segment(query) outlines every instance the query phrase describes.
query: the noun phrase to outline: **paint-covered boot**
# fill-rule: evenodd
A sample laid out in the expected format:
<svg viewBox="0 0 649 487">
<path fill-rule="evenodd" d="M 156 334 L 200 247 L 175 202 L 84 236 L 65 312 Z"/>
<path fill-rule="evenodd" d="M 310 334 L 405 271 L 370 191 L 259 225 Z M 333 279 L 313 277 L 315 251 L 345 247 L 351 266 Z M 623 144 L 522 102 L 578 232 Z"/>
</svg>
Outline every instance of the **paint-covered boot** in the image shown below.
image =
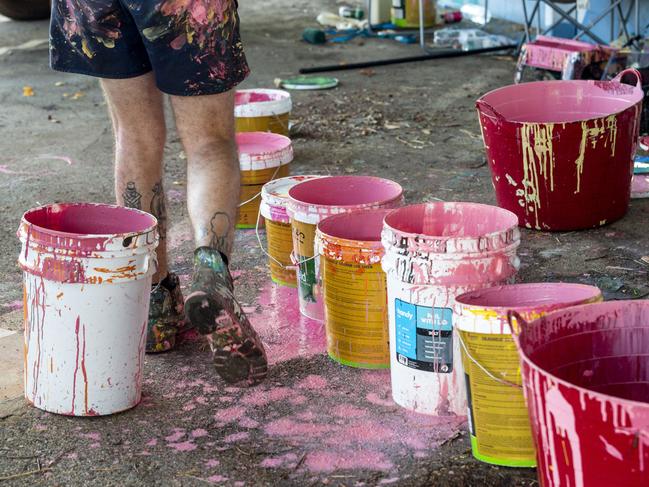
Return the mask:
<svg viewBox="0 0 649 487">
<path fill-rule="evenodd" d="M 157 353 L 167 351 L 174 347 L 176 340 L 176 336 L 184 321 L 184 304 L 179 279 L 175 274 L 170 273 L 167 277 L 154 287 L 151 293 L 146 346 L 146 353 Z"/>
<path fill-rule="evenodd" d="M 244 382 L 251 386 L 266 378 L 268 368 L 266 354 L 261 340 L 253 328 L 234 295 L 233 280 L 225 260 L 218 250 L 207 247 L 201 247 L 196 250 L 194 256 L 194 270 L 190 294 L 185 301 L 186 317 L 189 323 L 207 338 L 213 353 L 214 361 L 217 371 L 226 382 L 233 383 Z"/>
</svg>

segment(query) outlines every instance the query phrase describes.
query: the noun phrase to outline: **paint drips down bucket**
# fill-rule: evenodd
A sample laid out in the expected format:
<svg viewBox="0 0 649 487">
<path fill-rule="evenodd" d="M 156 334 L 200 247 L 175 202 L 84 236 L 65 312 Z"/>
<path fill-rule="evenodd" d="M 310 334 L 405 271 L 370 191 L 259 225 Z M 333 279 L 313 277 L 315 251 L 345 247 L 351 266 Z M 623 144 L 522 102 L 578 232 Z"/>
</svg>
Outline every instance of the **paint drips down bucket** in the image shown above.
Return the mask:
<svg viewBox="0 0 649 487">
<path fill-rule="evenodd" d="M 514 276 L 520 266 L 516 252 L 520 242 L 517 217 L 513 213 L 493 206 L 471 203 L 430 203 L 405 207 L 394 211 L 386 215 L 382 239 L 386 252 L 382 264 L 387 275 L 392 393 L 394 401 L 405 408 L 423 413 L 439 415 L 466 414 L 467 405 L 459 342 L 454 335 L 455 297 L 468 291 L 504 283 Z"/>
<path fill-rule="evenodd" d="M 300 175 L 278 179 L 265 184 L 262 189 L 260 213 L 265 221 L 267 241 L 267 251 L 269 258 L 269 264 L 272 281 L 280 285 L 292 287 L 297 287 L 296 269 L 291 260 L 291 256 L 293 252 L 293 243 L 290 219 L 287 212 L 288 192 L 294 186 L 302 182 L 323 177 L 319 176 Z"/>
<path fill-rule="evenodd" d="M 531 323 L 519 321 L 521 332 L 517 339 L 520 351 L 524 389 L 537 451 L 538 475 L 542 487 L 574 486 L 579 487 L 602 486 L 649 486 L 649 301 L 617 301 L 573 307 L 549 314 Z"/>
<path fill-rule="evenodd" d="M 289 136 L 289 118 L 292 107 L 291 95 L 286 91 L 270 89 L 249 89 L 237 91 L 235 97 L 235 123 L 237 132 L 271 132 L 286 136 Z"/>
<path fill-rule="evenodd" d="M 526 407 L 523 394 L 519 358 L 508 322 L 508 311 L 515 310 L 527 320 L 533 320 L 549 312 L 566 307 L 601 301 L 603 296 L 597 287 L 578 284 L 550 283 L 540 283 L 493 287 L 467 293 L 457 297 L 458 314 L 455 324 L 459 334 L 469 407 L 469 425 L 473 455 L 479 460 L 493 464 L 514 467 L 532 467 L 536 465 L 536 456 Z"/>
<path fill-rule="evenodd" d="M 390 363 L 388 331 L 386 278 L 381 266 L 381 260 L 384 252 L 381 242 L 381 232 L 384 218 L 390 209 L 360 211 L 328 217 L 317 226 L 316 247 L 321 259 L 322 283 L 328 355 L 334 360 L 348 366 L 364 368 L 388 368 Z"/>
<path fill-rule="evenodd" d="M 55 413 L 77 416 L 107 415 L 134 407 L 140 402 L 151 280 L 156 268 L 155 252 L 158 242 L 155 218 L 147 213 L 109 205 L 87 204 L 56 204 L 29 210 L 23 217 L 18 233 L 22 246 L 19 262 L 24 272 L 25 351 L 25 396 L 35 407 Z"/>
<path fill-rule="evenodd" d="M 325 318 L 321 293 L 319 256 L 315 252 L 315 237 L 317 224 L 328 216 L 365 209 L 394 208 L 401 204 L 403 191 L 400 185 L 387 179 L 367 176 L 334 176 L 301 183 L 293 187 L 289 192 L 288 214 L 291 219 L 295 254 L 294 259 L 298 266 L 298 291 L 300 303 L 300 311 L 307 317 L 321 321 Z"/>
<path fill-rule="evenodd" d="M 628 209 L 633 163 L 638 136 L 643 95 L 639 72 L 627 69 L 612 81 L 542 81 L 508 86 L 489 92 L 477 101 L 477 105 L 485 147 L 499 206 L 517 213 L 521 226 L 539 230 L 562 231 L 602 226 L 623 217 Z M 634 78 L 634 87 L 621 83 L 628 78 Z"/>
<path fill-rule="evenodd" d="M 241 190 L 239 214 L 237 228 L 256 228 L 258 221 L 262 189 L 265 184 L 272 180 L 288 176 L 290 163 L 293 159 L 293 148 L 289 138 L 278 134 L 259 132 L 237 133 L 236 138 L 238 147 L 241 175 Z"/>
</svg>

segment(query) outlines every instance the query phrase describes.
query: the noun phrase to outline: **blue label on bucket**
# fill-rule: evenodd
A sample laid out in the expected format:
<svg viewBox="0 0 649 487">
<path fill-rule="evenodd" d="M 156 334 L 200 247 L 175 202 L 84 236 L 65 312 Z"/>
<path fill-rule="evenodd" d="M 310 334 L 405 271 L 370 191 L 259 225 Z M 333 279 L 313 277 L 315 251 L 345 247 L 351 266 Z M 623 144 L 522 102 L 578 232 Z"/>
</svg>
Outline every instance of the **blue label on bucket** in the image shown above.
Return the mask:
<svg viewBox="0 0 649 487">
<path fill-rule="evenodd" d="M 452 325 L 453 311 L 449 308 L 435 308 L 416 305 L 397 299 L 395 299 L 396 350 L 398 362 L 411 368 L 441 373 L 451 373 L 453 364 L 453 330 Z"/>
</svg>

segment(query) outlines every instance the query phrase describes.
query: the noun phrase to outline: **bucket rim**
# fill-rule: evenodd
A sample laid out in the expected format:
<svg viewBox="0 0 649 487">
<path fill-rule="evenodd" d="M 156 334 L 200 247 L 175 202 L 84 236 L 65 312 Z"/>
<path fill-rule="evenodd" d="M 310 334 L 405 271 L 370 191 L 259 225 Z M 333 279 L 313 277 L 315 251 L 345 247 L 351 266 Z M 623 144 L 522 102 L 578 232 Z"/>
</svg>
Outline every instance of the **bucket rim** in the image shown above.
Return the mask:
<svg viewBox="0 0 649 487">
<path fill-rule="evenodd" d="M 18 235 L 22 240 L 23 236 L 20 230 L 24 227 L 34 229 L 43 234 L 77 240 L 104 239 L 108 240 L 114 238 L 119 237 L 139 235 L 145 235 L 155 231 L 158 225 L 158 221 L 156 217 L 144 211 L 138 209 L 125 207 L 117 205 L 101 203 L 69 202 L 51 203 L 32 208 L 24 212 L 21 218 L 21 224 L 19 228 Z M 152 221 L 151 225 L 142 230 L 117 233 L 107 234 L 80 234 L 49 229 L 33 223 L 27 219 L 29 214 L 49 208 L 62 207 L 87 207 L 89 206 L 98 207 L 136 213 L 146 217 Z"/>
<path fill-rule="evenodd" d="M 385 216 L 393 210 L 385 208 L 369 208 L 367 209 L 362 209 L 330 216 L 320 221 L 317 225 L 317 231 L 319 239 L 324 243 L 336 242 L 340 245 L 347 246 L 351 248 L 368 247 L 375 249 L 383 249 L 381 235 Z M 326 228 L 328 224 L 332 224 L 339 220 L 360 218 L 364 216 L 373 216 L 375 215 L 384 217 L 380 221 L 382 222 L 375 239 L 371 240 L 363 240 L 337 236 L 332 234 Z"/>
<path fill-rule="evenodd" d="M 301 213 L 320 213 L 321 210 L 330 210 L 333 208 L 339 208 L 346 212 L 366 209 L 379 208 L 387 204 L 402 200 L 403 196 L 403 187 L 398 183 L 389 179 L 376 176 L 354 175 L 330 175 L 300 183 L 292 187 L 289 192 L 288 208 L 290 213 L 298 214 Z M 346 180 L 372 180 L 375 182 L 380 182 L 392 187 L 396 194 L 392 197 L 386 199 L 354 204 L 324 204 L 312 203 L 296 199 L 292 193 L 294 192 L 297 187 L 317 180 L 331 180 L 329 179 Z M 313 208 L 316 211 L 308 211 Z"/>
<path fill-rule="evenodd" d="M 535 282 L 531 283 L 523 283 L 500 285 L 475 290 L 461 294 L 455 298 L 455 302 L 464 309 L 471 310 L 489 310 L 501 314 L 505 317 L 510 310 L 519 312 L 542 310 L 550 310 L 554 313 L 556 307 L 560 307 L 558 310 L 581 305 L 589 302 L 602 296 L 602 292 L 598 287 L 590 285 L 578 283 L 552 282 Z M 558 289 L 581 289 L 585 291 L 592 291 L 592 296 L 588 297 L 576 298 L 564 301 L 560 300 L 532 305 L 482 305 L 469 302 L 469 298 L 477 294 L 490 294 L 505 290 L 526 289 L 532 289 L 542 287 L 552 286 Z"/>
<path fill-rule="evenodd" d="M 515 340 L 520 359 L 532 369 L 536 372 L 550 378 L 553 382 L 576 390 L 581 394 L 596 398 L 599 402 L 608 401 L 614 401 L 632 407 L 640 407 L 644 409 L 649 409 L 649 403 L 624 398 L 613 395 L 606 394 L 583 387 L 561 378 L 537 365 L 522 349 L 520 345 L 520 334 Z M 528 326 L 537 326 L 537 322 L 551 319 L 564 313 L 571 312 L 579 312 L 583 310 L 595 307 L 604 308 L 617 308 L 630 306 L 637 307 L 649 307 L 649 300 L 643 300 L 607 301 L 597 303 L 585 304 L 556 310 L 528 323 Z M 524 380 L 525 374 L 522 374 L 524 387 L 528 388 L 528 381 Z"/>
<path fill-rule="evenodd" d="M 280 115 L 288 113 L 292 110 L 292 103 L 291 94 L 287 91 L 278 89 L 258 88 L 245 89 L 237 90 L 235 94 L 235 104 L 234 111 L 235 117 L 242 118 L 264 117 Z M 244 103 L 236 105 L 236 95 L 258 93 L 277 97 L 270 100 Z"/>
<path fill-rule="evenodd" d="M 516 125 L 537 124 L 541 125 L 554 124 L 563 124 L 567 125 L 574 124 L 579 124 L 613 116 L 617 117 L 626 111 L 636 106 L 643 101 L 644 95 L 643 91 L 639 88 L 631 85 L 626 85 L 633 89 L 632 96 L 639 98 L 633 101 L 629 101 L 627 106 L 617 111 L 597 116 L 567 121 L 561 121 L 539 122 L 514 120 L 503 116 L 503 122 Z M 511 84 L 493 89 L 479 97 L 476 102 L 476 107 L 480 115 L 493 119 L 499 118 L 480 109 L 480 102 L 490 102 L 486 98 L 490 95 L 509 89 L 517 89 L 522 84 Z M 596 83 L 606 83 L 627 84 L 618 82 L 611 80 L 604 81 L 594 80 L 554 80 L 552 81 L 537 81 L 525 83 L 524 86 L 536 86 L 551 83 L 572 84 L 577 83 L 587 85 L 593 85 Z"/>
<path fill-rule="evenodd" d="M 283 135 L 269 132 L 257 132 L 241 132 L 236 134 L 235 139 L 237 146 L 238 155 L 240 170 L 245 171 L 263 170 L 285 165 L 293 161 L 294 157 L 294 153 L 291 139 Z M 254 138 L 263 139 L 277 142 L 280 146 L 271 150 L 260 152 L 255 152 L 245 148 L 245 143 Z"/>
<path fill-rule="evenodd" d="M 291 175 L 285 177 L 272 180 L 264 184 L 262 188 L 261 197 L 263 202 L 271 206 L 280 207 L 280 206 L 285 208 L 289 199 L 288 191 L 294 186 L 303 182 L 326 177 L 326 175 Z M 277 191 L 282 189 L 286 188 L 285 196 Z"/>
<path fill-rule="evenodd" d="M 453 241 L 460 242 L 469 240 L 474 241 L 480 239 L 488 239 L 495 238 L 514 230 L 518 230 L 519 226 L 519 218 L 514 212 L 498 206 L 481 203 L 469 202 L 439 202 L 436 201 L 409 205 L 394 209 L 385 216 L 383 232 L 389 232 L 394 236 L 410 238 L 424 237 L 424 240 L 447 241 Z M 426 235 L 419 233 L 403 231 L 393 227 L 388 223 L 388 219 L 391 215 L 408 208 L 427 206 L 435 206 L 449 204 L 479 207 L 494 209 L 510 218 L 514 220 L 513 224 L 502 229 L 477 236 L 461 235 L 463 236 L 448 236 Z"/>
</svg>

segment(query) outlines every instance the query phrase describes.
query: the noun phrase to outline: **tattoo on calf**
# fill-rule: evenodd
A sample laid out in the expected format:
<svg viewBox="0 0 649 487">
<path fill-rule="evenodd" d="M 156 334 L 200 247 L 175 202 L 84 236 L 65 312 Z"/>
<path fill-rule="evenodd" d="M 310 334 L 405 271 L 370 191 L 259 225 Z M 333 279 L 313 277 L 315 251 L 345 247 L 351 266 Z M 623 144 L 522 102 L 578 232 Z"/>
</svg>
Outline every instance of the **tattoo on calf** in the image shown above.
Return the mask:
<svg viewBox="0 0 649 487">
<path fill-rule="evenodd" d="M 224 212 L 216 212 L 213 216 L 210 222 L 210 246 L 229 256 L 231 252 L 233 244 L 233 237 L 232 233 L 233 227 L 232 222 L 228 214 Z"/>
<path fill-rule="evenodd" d="M 157 182 L 152 189 L 153 195 L 150 206 L 150 213 L 156 217 L 158 221 L 158 232 L 161 239 L 166 239 L 167 231 L 167 213 L 163 187 L 162 182 Z"/>
<path fill-rule="evenodd" d="M 137 190 L 134 181 L 128 182 L 124 191 L 122 195 L 124 202 L 124 206 L 128 208 L 141 209 L 141 200 L 142 196 Z"/>
</svg>

